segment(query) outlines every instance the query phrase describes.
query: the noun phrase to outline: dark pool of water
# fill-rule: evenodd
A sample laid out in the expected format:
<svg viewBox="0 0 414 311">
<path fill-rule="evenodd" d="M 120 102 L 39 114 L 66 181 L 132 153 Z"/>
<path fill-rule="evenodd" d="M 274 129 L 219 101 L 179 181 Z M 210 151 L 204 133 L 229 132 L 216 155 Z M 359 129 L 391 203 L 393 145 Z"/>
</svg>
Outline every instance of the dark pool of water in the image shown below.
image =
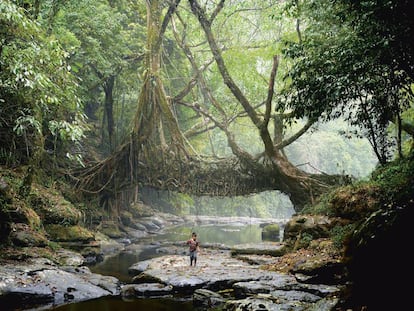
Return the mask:
<svg viewBox="0 0 414 311">
<path fill-rule="evenodd" d="M 135 311 L 139 310 L 146 311 L 172 311 L 176 310 L 185 311 L 196 310 L 193 306 L 191 301 L 187 300 L 185 301 L 181 301 L 173 299 L 136 299 L 127 301 L 114 297 L 107 297 L 73 304 L 63 305 L 51 310 L 62 311 L 94 311 L 98 310 L 111 311 Z"/>
</svg>

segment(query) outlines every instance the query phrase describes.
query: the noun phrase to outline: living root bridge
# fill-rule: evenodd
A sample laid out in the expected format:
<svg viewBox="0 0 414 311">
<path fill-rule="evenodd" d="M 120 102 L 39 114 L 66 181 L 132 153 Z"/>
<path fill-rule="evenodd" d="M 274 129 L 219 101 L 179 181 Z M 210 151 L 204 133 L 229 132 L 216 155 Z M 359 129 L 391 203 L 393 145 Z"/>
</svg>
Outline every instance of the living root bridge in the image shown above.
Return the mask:
<svg viewBox="0 0 414 311">
<path fill-rule="evenodd" d="M 96 194 L 102 191 L 116 193 L 135 185 L 147 186 L 163 190 L 168 190 L 197 195 L 222 196 L 233 196 L 244 195 L 274 189 L 275 185 L 274 180 L 269 172 L 263 169 L 260 173 L 256 169 L 244 167 L 237 158 L 217 160 L 187 156 L 177 156 L 171 151 L 164 152 L 160 150 L 157 152 L 146 150 L 144 145 L 139 146 L 131 142 L 126 144 L 110 157 L 102 161 L 73 173 L 76 180 L 76 187 L 86 193 Z"/>
</svg>

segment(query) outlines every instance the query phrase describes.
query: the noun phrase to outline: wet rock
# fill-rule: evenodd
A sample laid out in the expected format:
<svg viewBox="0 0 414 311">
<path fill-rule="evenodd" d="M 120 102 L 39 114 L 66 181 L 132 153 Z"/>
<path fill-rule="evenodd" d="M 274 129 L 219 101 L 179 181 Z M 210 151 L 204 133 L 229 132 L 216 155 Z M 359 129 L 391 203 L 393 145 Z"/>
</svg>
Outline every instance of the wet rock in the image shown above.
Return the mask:
<svg viewBox="0 0 414 311">
<path fill-rule="evenodd" d="M 84 264 L 89 265 L 93 265 L 103 261 L 104 259 L 103 253 L 99 251 L 91 250 L 87 249 L 87 250 L 82 251 L 82 255 L 84 258 Z"/>
<path fill-rule="evenodd" d="M 275 261 L 273 260 L 275 259 L 274 256 L 267 255 L 263 255 L 248 254 L 244 255 L 235 255 L 234 257 L 247 263 L 251 265 L 259 265 L 270 264 Z"/>
<path fill-rule="evenodd" d="M 331 311 L 336 309 L 334 308 L 338 305 L 339 299 L 337 298 L 325 298 L 320 300 L 306 309 L 306 311 Z"/>
<path fill-rule="evenodd" d="M 320 284 L 309 284 L 297 282 L 294 276 L 287 274 L 279 274 L 275 276 L 270 275 L 260 280 L 245 282 L 238 282 L 233 285 L 235 297 L 242 298 L 263 293 L 268 294 L 277 290 L 288 291 L 305 292 L 319 297 L 319 299 L 337 294 L 339 294 L 341 288 L 340 286 L 336 286 Z"/>
<path fill-rule="evenodd" d="M 96 239 L 99 244 L 100 250 L 103 256 L 110 255 L 112 255 L 124 249 L 125 245 L 115 240 L 109 238 L 105 235 L 101 233 L 97 233 L 96 235 Z"/>
<path fill-rule="evenodd" d="M 262 270 L 258 265 L 254 266 L 230 256 L 230 252 L 226 251 L 210 250 L 203 249 L 199 257 L 196 267 L 190 266 L 188 256 L 178 255 L 167 255 L 140 262 L 130 267 L 129 272 L 134 275 L 133 282 L 156 282 L 174 286 L 175 291 L 188 293 L 200 288 L 208 289 L 213 291 L 217 291 L 231 288 L 240 282 L 244 284 L 253 281 L 259 282 L 258 287 L 261 291 L 265 290 L 268 283 L 267 292 L 281 287 L 298 283 L 294 276 L 281 274 L 276 272 Z"/>
<path fill-rule="evenodd" d="M 60 264 L 68 266 L 75 266 L 75 267 L 83 265 L 85 262 L 85 258 L 78 253 L 65 249 L 61 249 L 56 252 L 56 258 L 60 263 Z"/>
<path fill-rule="evenodd" d="M 40 231 L 34 230 L 28 225 L 23 223 L 13 223 L 9 237 L 12 242 L 17 246 L 23 246 L 21 247 L 32 246 L 36 246 L 43 247 L 47 245 L 48 241 L 44 234 Z"/>
<path fill-rule="evenodd" d="M 55 306 L 71 302 L 77 302 L 112 295 L 119 295 L 120 291 L 120 286 L 119 281 L 115 278 L 92 273 L 87 267 L 78 267 L 68 266 L 66 269 L 58 266 L 46 259 L 37 259 L 30 262 L 16 265 L 10 264 L 5 264 L 0 267 L 0 303 L 3 307 L 3 302 L 7 302 L 7 306 L 17 305 L 21 309 L 26 301 L 31 308 L 35 305 L 50 306 Z"/>
<path fill-rule="evenodd" d="M 208 280 L 199 277 L 195 275 L 175 275 L 168 279 L 168 283 L 173 286 L 173 288 L 180 292 L 190 292 L 194 291 L 194 289 L 199 288 L 200 288 L 208 283 Z"/>
<path fill-rule="evenodd" d="M 235 300 L 229 300 L 225 302 L 224 310 L 233 311 L 243 311 L 247 310 L 262 311 L 303 311 L 309 305 L 306 303 L 300 303 L 300 304 L 293 302 L 282 302 L 274 301 L 271 296 L 267 295 L 260 295 L 255 297 L 249 297 L 245 299 Z"/>
<path fill-rule="evenodd" d="M 273 298 L 279 300 L 277 301 L 294 302 L 303 302 L 314 303 L 322 299 L 323 298 L 316 295 L 302 291 L 292 290 L 276 290 L 269 293 Z"/>
<path fill-rule="evenodd" d="M 0 305 L 2 306 L 2 310 L 19 310 L 37 306 L 44 305 L 52 304 L 55 299 L 53 290 L 48 286 L 44 284 L 37 285 L 31 284 L 26 285 L 26 287 L 18 286 L 13 286 L 12 284 L 6 285 L 2 282 L 0 282 Z"/>
<path fill-rule="evenodd" d="M 146 230 L 151 232 L 152 231 L 157 231 L 161 229 L 161 227 L 155 223 L 154 222 L 152 218 L 142 218 L 137 221 L 137 223 L 138 223 L 145 227 Z"/>
<path fill-rule="evenodd" d="M 292 275 L 282 274 L 273 274 L 269 273 L 269 274 L 263 277 L 262 279 L 245 282 L 238 282 L 233 285 L 235 296 L 239 298 L 245 298 L 245 297 L 261 293 L 270 293 L 270 292 L 278 289 L 289 290 L 294 288 L 298 284 L 296 280 Z"/>
<path fill-rule="evenodd" d="M 121 296 L 125 298 L 129 298 L 136 297 L 140 298 L 145 297 L 160 297 L 171 296 L 174 288 L 170 285 L 166 285 L 158 283 L 143 283 L 141 284 L 132 284 L 124 285 L 121 290 Z"/>
<path fill-rule="evenodd" d="M 101 275 L 101 274 L 92 273 L 88 276 L 87 281 L 94 285 L 99 287 L 107 291 L 112 295 L 117 297 L 120 293 L 120 284 L 117 278 L 110 276 Z"/>
<path fill-rule="evenodd" d="M 284 254 L 285 252 L 284 244 L 279 242 L 260 242 L 262 243 L 248 244 L 236 245 L 231 248 L 231 253 L 233 256 L 243 254 L 267 255 L 274 256 L 280 256 Z"/>
<path fill-rule="evenodd" d="M 196 307 L 209 309 L 213 307 L 218 307 L 224 304 L 225 303 L 225 299 L 219 294 L 210 290 L 204 289 L 198 289 L 194 291 L 193 296 L 193 305 Z"/>
<path fill-rule="evenodd" d="M 131 244 L 131 239 L 135 241 L 139 240 L 141 238 L 148 236 L 148 232 L 147 232 L 145 227 L 143 226 L 136 226 L 140 228 L 135 229 L 130 227 L 123 227 L 123 231 L 126 232 L 127 238 L 120 239 L 119 242 L 124 244 L 127 245 Z"/>
<path fill-rule="evenodd" d="M 152 260 L 149 259 L 149 260 L 142 261 L 135 264 L 134 264 L 128 268 L 128 273 L 131 275 L 135 276 L 146 270 L 149 266 Z"/>
</svg>

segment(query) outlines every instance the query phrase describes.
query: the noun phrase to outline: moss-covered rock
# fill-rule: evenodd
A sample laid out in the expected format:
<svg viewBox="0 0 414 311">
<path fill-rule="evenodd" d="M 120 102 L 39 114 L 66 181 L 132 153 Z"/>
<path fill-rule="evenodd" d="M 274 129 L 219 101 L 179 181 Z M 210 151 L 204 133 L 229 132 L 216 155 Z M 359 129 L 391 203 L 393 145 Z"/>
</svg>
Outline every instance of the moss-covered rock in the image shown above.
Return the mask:
<svg viewBox="0 0 414 311">
<path fill-rule="evenodd" d="M 149 217 L 154 215 L 155 214 L 154 210 L 150 207 L 146 205 L 141 202 L 134 202 L 129 206 L 128 211 L 136 218 L 145 217 Z"/>
<path fill-rule="evenodd" d="M 29 225 L 22 223 L 16 223 L 12 225 L 12 226 L 9 238 L 10 238 L 11 242 L 16 246 L 23 247 L 28 247 L 32 246 L 43 247 L 48 245 L 48 240 L 45 235 L 43 231 L 33 230 Z"/>
<path fill-rule="evenodd" d="M 273 223 L 275 224 L 269 224 L 264 226 L 262 230 L 262 240 L 271 241 L 279 241 L 280 237 L 280 228 L 279 224 Z"/>
<path fill-rule="evenodd" d="M 121 211 L 120 216 L 121 221 L 123 225 L 133 227 L 134 223 L 134 221 L 133 214 L 131 212 L 127 211 Z"/>
<path fill-rule="evenodd" d="M 118 239 L 116 238 L 121 238 L 125 237 L 126 234 L 120 230 L 119 224 L 117 222 L 113 221 L 104 221 L 99 225 L 98 229 L 100 232 L 106 235 L 111 238 Z"/>
<path fill-rule="evenodd" d="M 332 195 L 328 206 L 331 211 L 332 216 L 341 217 L 355 221 L 366 217 L 375 211 L 379 208 L 379 196 L 378 194 L 380 191 L 379 187 L 368 183 L 363 184 L 351 185 L 344 187 L 338 188 Z"/>
<path fill-rule="evenodd" d="M 46 189 L 43 187 L 36 185 L 34 188 L 34 190 L 30 196 L 30 202 L 32 206 L 41 218 L 44 224 L 59 224 L 74 225 L 78 224 L 81 218 L 81 212 L 72 204 L 62 197 L 59 193 L 54 191 L 51 189 Z"/>
<path fill-rule="evenodd" d="M 87 229 L 79 225 L 69 226 L 54 224 L 45 225 L 45 229 L 49 235 L 52 241 L 61 242 L 81 242 L 86 243 L 95 240 L 94 233 Z"/>
<path fill-rule="evenodd" d="M 291 218 L 287 223 L 284 230 L 284 242 L 287 247 L 294 249 L 296 249 L 308 247 L 312 240 L 321 238 L 325 238 L 330 237 L 331 229 L 340 224 L 341 224 L 345 221 L 339 218 L 338 218 L 321 215 L 296 215 Z"/>
</svg>

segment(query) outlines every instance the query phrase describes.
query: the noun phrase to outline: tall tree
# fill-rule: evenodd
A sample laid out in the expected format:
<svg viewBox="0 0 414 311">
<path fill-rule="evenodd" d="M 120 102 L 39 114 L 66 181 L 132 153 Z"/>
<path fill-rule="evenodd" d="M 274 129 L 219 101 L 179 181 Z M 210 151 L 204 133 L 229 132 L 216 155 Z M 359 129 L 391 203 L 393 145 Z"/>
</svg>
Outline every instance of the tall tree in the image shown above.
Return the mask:
<svg viewBox="0 0 414 311">
<path fill-rule="evenodd" d="M 181 131 L 174 113 L 172 103 L 176 103 L 195 86 L 192 81 L 180 96 L 171 98 L 167 97 L 160 74 L 161 62 L 161 50 L 165 32 L 180 1 L 173 1 L 168 4 L 166 12 L 161 22 L 161 3 L 157 1 L 146 1 L 147 11 L 147 30 L 146 69 L 133 128 L 130 139 L 111 157 L 83 173 L 83 185 L 88 184 L 93 177 L 111 184 L 115 183 L 122 184 L 122 178 L 128 178 L 131 183 L 144 180 L 148 184 L 182 191 L 197 192 L 210 191 L 214 184 L 224 184 L 216 193 L 237 193 L 237 183 L 243 184 L 243 180 L 250 185 L 241 192 L 258 191 L 265 189 L 278 189 L 289 194 L 296 207 L 300 209 L 328 187 L 323 180 L 326 176 L 313 176 L 300 170 L 290 163 L 281 151 L 285 146 L 304 133 L 314 121 L 310 121 L 304 128 L 287 140 L 279 140 L 278 146 L 274 143 L 269 130 L 270 118 L 278 119 L 272 115 L 272 105 L 276 75 L 280 58 L 274 56 L 263 104 L 258 107 L 253 106 L 232 77 L 222 56 L 222 51 L 212 33 L 211 24 L 223 8 L 224 2 L 220 1 L 209 17 L 196 1 L 190 1 L 191 8 L 203 29 L 213 56 L 224 82 L 258 131 L 264 145 L 264 152 L 258 156 L 250 154 L 239 146 L 229 126 L 229 120 L 225 116 L 221 121 L 197 103 L 186 104 L 197 113 L 212 121 L 214 125 L 225 133 L 230 147 L 237 158 L 230 161 L 201 163 Z M 211 92 L 206 96 L 218 111 L 224 112 L 223 105 L 215 102 Z M 235 180 L 234 174 L 240 174 L 240 181 Z M 195 70 L 195 75 L 200 75 L 200 70 Z M 230 176 L 225 172 L 234 170 Z M 202 87 L 202 91 L 209 92 L 206 88 Z M 180 102 L 185 105 L 185 100 Z"/>
</svg>

